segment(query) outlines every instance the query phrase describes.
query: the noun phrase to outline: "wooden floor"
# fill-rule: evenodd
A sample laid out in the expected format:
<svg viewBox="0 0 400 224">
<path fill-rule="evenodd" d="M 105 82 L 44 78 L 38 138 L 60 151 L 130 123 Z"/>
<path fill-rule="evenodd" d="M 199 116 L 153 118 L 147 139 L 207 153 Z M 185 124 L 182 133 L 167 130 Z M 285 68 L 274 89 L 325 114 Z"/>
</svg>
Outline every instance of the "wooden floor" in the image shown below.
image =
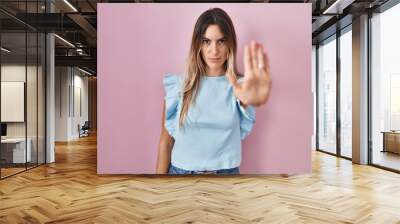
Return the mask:
<svg viewBox="0 0 400 224">
<path fill-rule="evenodd" d="M 25 167 L 21 168 L 17 167 L 19 168 L 0 168 L 1 170 L 1 176 L 2 178 L 13 175 L 14 174 L 25 171 L 26 169 Z"/>
<path fill-rule="evenodd" d="M 374 164 L 376 164 L 394 169 L 399 170 L 400 170 L 400 154 L 398 154 L 390 152 L 382 152 L 379 150 L 375 150 L 373 156 L 373 160 Z"/>
<path fill-rule="evenodd" d="M 97 176 L 96 171 L 96 137 L 89 137 L 79 141 L 56 145 L 56 163 L 36 168 L 0 181 L 0 223 L 180 223 L 358 223 L 384 224 L 393 223 L 400 223 L 400 175 L 369 166 L 354 165 L 349 161 L 318 152 L 313 153 L 313 174 L 284 177 L 271 175 L 259 176 L 243 175 L 238 177 L 204 176 L 183 177 L 118 175 L 108 176 Z"/>
</svg>

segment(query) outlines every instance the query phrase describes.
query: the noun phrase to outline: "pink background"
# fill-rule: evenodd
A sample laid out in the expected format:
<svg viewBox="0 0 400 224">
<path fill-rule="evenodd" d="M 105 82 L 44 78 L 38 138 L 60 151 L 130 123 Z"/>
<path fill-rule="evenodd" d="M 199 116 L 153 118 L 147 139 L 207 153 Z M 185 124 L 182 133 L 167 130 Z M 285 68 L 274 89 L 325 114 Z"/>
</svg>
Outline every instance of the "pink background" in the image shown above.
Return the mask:
<svg viewBox="0 0 400 224">
<path fill-rule="evenodd" d="M 156 165 L 161 126 L 162 106 L 164 94 L 162 78 L 165 74 L 182 74 L 195 22 L 200 14 L 211 7 L 219 7 L 225 10 L 233 20 L 238 40 L 238 63 L 239 71 L 243 71 L 243 45 L 253 39 L 263 43 L 269 55 L 273 82 L 271 96 L 269 102 L 256 110 L 256 122 L 252 132 L 244 141 L 241 169 L 241 174 L 304 173 L 311 172 L 311 140 L 313 128 L 313 101 L 311 89 L 311 4 L 273 4 L 257 3 L 235 4 L 217 3 L 164 4 L 148 3 L 122 4 L 98 3 L 98 163 L 97 170 L 99 174 L 154 174 Z"/>
</svg>

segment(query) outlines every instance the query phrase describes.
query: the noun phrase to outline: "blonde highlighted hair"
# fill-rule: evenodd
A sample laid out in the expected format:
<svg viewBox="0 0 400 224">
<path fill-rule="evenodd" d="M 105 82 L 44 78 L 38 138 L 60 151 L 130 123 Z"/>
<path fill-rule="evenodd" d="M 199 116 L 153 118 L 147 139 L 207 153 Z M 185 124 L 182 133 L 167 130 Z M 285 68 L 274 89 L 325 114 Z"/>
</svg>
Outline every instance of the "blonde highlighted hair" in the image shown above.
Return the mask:
<svg viewBox="0 0 400 224">
<path fill-rule="evenodd" d="M 225 73 L 232 74 L 232 73 L 237 77 L 239 77 L 236 66 L 236 58 L 237 42 L 236 35 L 232 21 L 226 12 L 219 8 L 211 8 L 201 14 L 196 23 L 194 29 L 191 42 L 191 45 L 186 65 L 186 72 L 182 87 L 182 105 L 179 118 L 179 126 L 182 126 L 188 114 L 189 108 L 195 101 L 200 84 L 201 76 L 205 75 L 207 71 L 207 65 L 201 54 L 202 39 L 207 29 L 211 25 L 217 25 L 223 34 L 224 36 L 226 45 L 228 49 L 228 54 L 226 62 L 224 64 Z"/>
</svg>

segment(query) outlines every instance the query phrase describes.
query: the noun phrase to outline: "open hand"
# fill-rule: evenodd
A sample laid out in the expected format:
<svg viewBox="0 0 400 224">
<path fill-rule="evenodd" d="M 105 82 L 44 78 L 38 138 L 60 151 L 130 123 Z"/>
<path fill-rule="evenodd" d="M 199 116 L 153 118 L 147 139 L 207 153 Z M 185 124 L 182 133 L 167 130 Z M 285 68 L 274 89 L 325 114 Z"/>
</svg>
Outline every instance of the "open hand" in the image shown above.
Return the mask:
<svg viewBox="0 0 400 224">
<path fill-rule="evenodd" d="M 271 89 L 271 79 L 270 74 L 269 61 L 266 54 L 263 50 L 262 44 L 257 43 L 253 40 L 248 47 L 246 44 L 244 51 L 244 78 L 239 83 L 233 73 L 228 74 L 228 79 L 230 83 L 233 87 L 234 94 L 241 102 L 244 106 L 251 105 L 255 106 L 259 106 L 266 103 L 269 97 Z"/>
</svg>

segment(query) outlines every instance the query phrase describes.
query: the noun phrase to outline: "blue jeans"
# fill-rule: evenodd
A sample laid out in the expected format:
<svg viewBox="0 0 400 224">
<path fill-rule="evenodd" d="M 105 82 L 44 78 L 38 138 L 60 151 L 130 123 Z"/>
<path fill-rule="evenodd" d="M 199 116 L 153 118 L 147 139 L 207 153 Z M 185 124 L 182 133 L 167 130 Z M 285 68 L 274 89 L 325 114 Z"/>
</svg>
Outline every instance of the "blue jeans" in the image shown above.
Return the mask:
<svg viewBox="0 0 400 224">
<path fill-rule="evenodd" d="M 170 162 L 168 173 L 169 174 L 206 174 L 202 171 L 199 171 L 185 170 L 172 165 Z M 240 174 L 240 172 L 239 167 L 234 167 L 236 168 L 222 169 L 216 170 L 207 172 L 207 174 Z"/>
</svg>

